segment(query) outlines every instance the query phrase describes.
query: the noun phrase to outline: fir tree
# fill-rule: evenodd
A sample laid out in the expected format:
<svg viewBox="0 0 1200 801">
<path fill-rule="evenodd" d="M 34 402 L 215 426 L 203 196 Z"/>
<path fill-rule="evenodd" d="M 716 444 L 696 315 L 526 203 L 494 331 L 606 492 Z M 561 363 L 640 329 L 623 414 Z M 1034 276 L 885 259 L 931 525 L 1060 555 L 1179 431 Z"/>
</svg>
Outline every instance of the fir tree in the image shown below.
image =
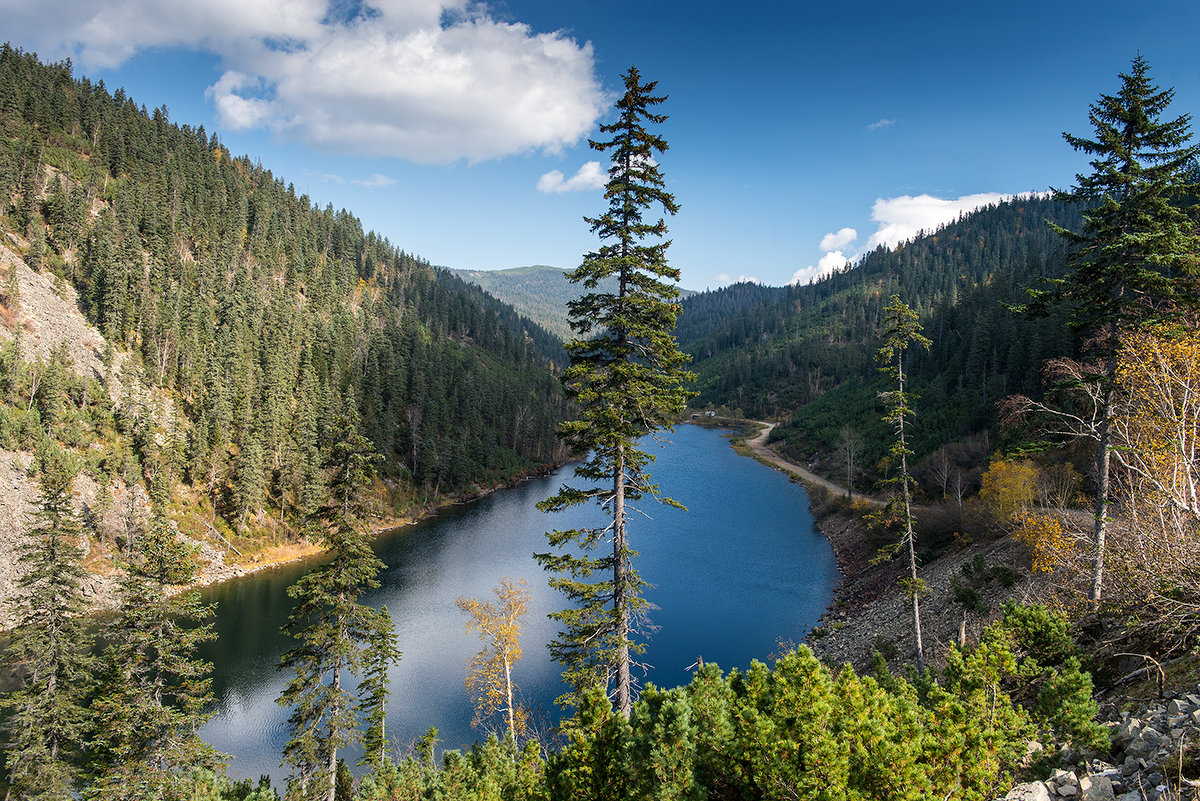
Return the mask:
<svg viewBox="0 0 1200 801">
<path fill-rule="evenodd" d="M 376 769 L 386 761 L 389 742 L 386 727 L 386 713 L 387 701 L 390 694 L 389 679 L 389 668 L 400 661 L 403 652 L 399 651 L 394 625 L 385 605 L 377 613 L 369 628 L 364 663 L 363 677 L 359 684 L 360 708 L 365 714 L 366 727 L 363 738 L 364 753 L 359 764 L 370 765 Z"/>
<path fill-rule="evenodd" d="M 197 566 L 193 551 L 181 542 L 169 521 L 156 511 L 126 565 L 120 591 L 121 606 L 106 632 L 105 681 L 92 707 L 99 724 L 91 744 L 96 777 L 86 795 L 98 799 L 171 799 L 181 792 L 180 778 L 198 770 L 215 770 L 224 759 L 198 737 L 198 729 L 213 715 L 209 676 L 211 665 L 195 656 L 199 643 L 216 637 L 206 619 L 212 616 L 212 608 L 203 604 L 196 589 L 168 596 L 167 587 L 190 583 Z"/>
<path fill-rule="evenodd" d="M 285 630 L 300 642 L 282 658 L 281 667 L 295 672 L 277 703 L 294 708 L 288 722 L 291 737 L 283 750 L 284 764 L 292 767 L 292 787 L 304 798 L 335 800 L 338 750 L 359 740 L 356 702 L 349 679 L 360 674 L 369 656 L 368 644 L 380 641 L 381 614 L 357 602 L 363 591 L 378 586 L 376 575 L 383 565 L 367 544 L 363 522 L 374 454 L 368 441 L 356 432 L 353 420 L 341 417 L 324 466 L 330 477 L 330 494 L 325 512 L 325 537 L 330 559 L 298 580 L 287 592 L 297 601 Z"/>
<path fill-rule="evenodd" d="M 4 657 L 8 667 L 14 668 L 22 678 L 20 685 L 1 704 L 8 717 L 9 738 L 4 763 L 10 781 L 9 799 L 72 799 L 89 718 L 86 700 L 93 677 L 93 663 L 90 657 L 91 638 L 85 626 L 82 587 L 84 575 L 78 542 L 84 531 L 73 506 L 72 485 L 79 466 L 71 456 L 47 438 L 39 446 L 35 456 L 41 494 L 37 506 L 29 516 L 28 541 L 21 547 L 22 577 L 18 580 L 21 590 L 16 610 L 19 623 Z"/>
<path fill-rule="evenodd" d="M 1178 321 L 1180 312 L 1200 303 L 1196 282 L 1200 244 L 1192 218 L 1181 207 L 1181 201 L 1195 189 L 1188 176 L 1200 152 L 1200 146 L 1190 144 L 1190 115 L 1161 119 L 1175 92 L 1171 89 L 1161 90 L 1149 80 L 1149 64 L 1139 55 L 1133 60 L 1129 74 L 1121 74 L 1121 88 L 1116 95 L 1103 95 L 1090 107 L 1094 140 L 1065 133 L 1064 138 L 1076 149 L 1092 155 L 1092 174 L 1076 176 L 1077 186 L 1069 192 L 1056 192 L 1056 199 L 1088 204 L 1081 233 L 1055 227 L 1070 245 L 1067 275 L 1031 292 L 1032 302 L 1016 310 L 1040 315 L 1055 306 L 1066 306 L 1074 329 L 1085 335 L 1098 369 L 1089 379 L 1099 385 L 1100 401 L 1097 423 L 1090 435 L 1096 440 L 1096 483 L 1093 572 L 1090 599 L 1097 604 L 1102 596 L 1107 528 L 1112 414 L 1116 393 L 1117 355 L 1123 333 L 1153 323 Z"/>
<path fill-rule="evenodd" d="M 910 345 L 918 345 L 928 350 L 932 341 L 922 335 L 917 314 L 893 294 L 885 308 L 883 343 L 876 356 L 881 369 L 895 384 L 897 389 L 879 393 L 888 410 L 883 420 L 892 425 L 895 437 L 889 452 L 898 464 L 899 474 L 888 482 L 898 487 L 898 491 L 880 513 L 889 522 L 898 523 L 902 533 L 896 547 L 906 552 L 910 576 L 904 581 L 911 600 L 914 630 L 916 666 L 919 672 L 924 672 L 924 658 L 919 600 L 924 588 L 922 581 L 918 578 L 912 498 L 913 481 L 908 466 L 908 459 L 912 454 L 906 436 L 906 424 L 914 415 L 910 404 L 914 397 L 907 390 L 903 356 Z"/>
<path fill-rule="evenodd" d="M 550 512 L 595 500 L 612 516 L 605 528 L 552 531 L 547 537 L 555 549 L 573 543 L 585 553 L 611 537 L 612 554 L 597 556 L 548 553 L 536 556 L 545 569 L 561 574 L 550 581 L 574 603 L 571 608 L 553 615 L 567 630 L 549 646 L 556 659 L 565 665 L 564 675 L 578 690 L 592 683 L 614 683 L 616 709 L 628 719 L 632 704 L 631 656 L 642 649 L 635 639 L 636 624 L 646 607 L 627 532 L 628 503 L 647 495 L 670 504 L 650 481 L 646 466 L 654 458 L 637 446 L 637 439 L 651 431 L 671 428 L 689 396 L 681 385 L 692 377 L 683 367 L 688 358 L 679 351 L 672 333 L 679 310 L 675 282 L 680 274 L 666 262 L 666 224 L 662 218 L 650 223 L 643 215 L 654 205 L 673 215 L 678 209 L 654 158 L 667 149 L 667 141 L 646 126 L 662 124 L 668 118 L 651 110 L 666 99 L 653 94 L 657 82 L 643 83 L 635 66 L 624 73 L 625 94 L 617 104 L 620 118 L 600 130 L 613 138 L 589 143 L 595 150 L 613 153 L 605 195 L 610 207 L 602 216 L 584 219 L 603 243 L 568 277 L 589 291 L 568 305 L 572 328 L 579 337 L 567 346 L 571 363 L 563 379 L 569 394 L 579 406 L 581 417 L 564 425 L 560 433 L 574 455 L 587 458 L 574 475 L 602 486 L 565 487 L 539 506 Z M 601 280 L 616 278 L 616 292 L 597 291 Z M 592 581 L 596 573 L 612 574 L 610 578 Z"/>
</svg>

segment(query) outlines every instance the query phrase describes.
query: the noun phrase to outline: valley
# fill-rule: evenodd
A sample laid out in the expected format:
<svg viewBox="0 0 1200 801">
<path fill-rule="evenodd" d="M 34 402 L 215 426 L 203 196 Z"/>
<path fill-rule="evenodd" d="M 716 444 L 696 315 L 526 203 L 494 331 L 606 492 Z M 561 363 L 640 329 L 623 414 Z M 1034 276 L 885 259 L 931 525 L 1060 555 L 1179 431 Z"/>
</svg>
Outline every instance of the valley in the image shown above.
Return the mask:
<svg viewBox="0 0 1200 801">
<path fill-rule="evenodd" d="M 1151 155 L 1113 154 L 1069 192 L 1013 194 L 895 244 L 880 245 L 817 279 L 775 287 L 744 280 L 701 293 L 681 292 L 665 223 L 680 210 L 661 167 L 665 97 L 634 67 L 593 151 L 614 151 L 600 215 L 583 218 L 600 241 L 570 274 L 546 266 L 488 273 L 440 269 L 225 145 L 220 138 L 6 43 L 0 62 L 0 628 L 4 628 L 3 787 L 15 797 L 254 799 L 538 798 L 1000 798 L 1018 780 L 1071 788 L 1060 768 L 1154 800 L 1192 797 L 1196 745 L 1144 749 L 1130 736 L 1134 678 L 1156 666 L 1161 691 L 1194 687 L 1200 614 L 1197 482 L 1197 146 L 1187 145 L 1186 122 L 1157 121 L 1171 94 L 1154 94 L 1140 55 L 1120 78 L 1141 130 L 1103 105 L 1092 116 L 1099 142 L 1067 136 L 1072 148 L 1105 154 L 1121 124 Z M 504 597 L 505 577 L 526 582 Z"/>
</svg>

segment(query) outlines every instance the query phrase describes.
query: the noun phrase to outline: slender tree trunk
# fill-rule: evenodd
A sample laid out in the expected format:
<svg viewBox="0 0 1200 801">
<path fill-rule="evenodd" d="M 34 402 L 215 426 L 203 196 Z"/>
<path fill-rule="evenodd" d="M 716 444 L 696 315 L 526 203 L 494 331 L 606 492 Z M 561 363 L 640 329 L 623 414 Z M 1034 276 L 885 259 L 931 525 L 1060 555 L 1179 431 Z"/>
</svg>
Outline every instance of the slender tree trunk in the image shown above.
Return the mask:
<svg viewBox="0 0 1200 801">
<path fill-rule="evenodd" d="M 629 619 L 627 581 L 625 514 L 624 508 L 625 496 L 625 459 L 623 446 L 619 446 L 614 475 L 614 584 L 613 588 L 614 600 L 615 634 L 617 649 L 615 656 L 616 664 L 616 708 L 627 720 L 630 716 L 632 708 L 629 655 Z"/>
<path fill-rule="evenodd" d="M 906 535 L 910 572 L 914 632 L 916 665 L 919 673 L 924 673 L 923 646 L 919 600 L 920 596 L 915 551 L 915 533 L 913 529 L 911 511 L 911 501 L 908 483 L 908 474 L 906 462 L 906 457 L 902 457 L 902 480 L 906 521 Z"/>
<path fill-rule="evenodd" d="M 335 801 L 336 797 L 337 763 L 337 749 L 333 744 L 332 739 L 335 734 L 331 726 L 327 765 L 328 773 L 328 782 L 327 801 Z M 331 693 L 332 697 L 337 698 L 340 693 L 340 662 L 334 666 L 332 678 Z"/>
<path fill-rule="evenodd" d="M 505 683 L 507 702 L 507 712 L 509 731 L 511 737 L 515 745 L 517 734 L 515 727 L 515 721 L 511 673 L 511 663 L 506 653 L 504 658 L 505 676 Z"/>
<path fill-rule="evenodd" d="M 905 537 L 907 544 L 910 572 L 915 648 L 915 656 L 918 673 L 924 673 L 924 663 L 919 598 L 920 597 L 915 550 L 915 536 L 911 506 L 911 497 L 907 464 L 907 453 L 905 437 L 904 415 L 900 414 L 898 421 L 898 431 L 901 461 L 901 482 L 903 493 L 905 520 Z M 904 397 L 905 377 L 902 364 L 902 356 L 898 361 L 900 396 Z"/>
<path fill-rule="evenodd" d="M 1110 354 L 1107 367 L 1108 376 L 1103 392 L 1102 399 L 1097 460 L 1097 489 L 1094 510 L 1094 553 L 1092 583 L 1089 599 L 1093 607 L 1098 606 L 1102 596 L 1105 551 L 1106 545 L 1108 496 L 1111 452 L 1111 424 L 1116 364 L 1115 354 Z"/>
</svg>

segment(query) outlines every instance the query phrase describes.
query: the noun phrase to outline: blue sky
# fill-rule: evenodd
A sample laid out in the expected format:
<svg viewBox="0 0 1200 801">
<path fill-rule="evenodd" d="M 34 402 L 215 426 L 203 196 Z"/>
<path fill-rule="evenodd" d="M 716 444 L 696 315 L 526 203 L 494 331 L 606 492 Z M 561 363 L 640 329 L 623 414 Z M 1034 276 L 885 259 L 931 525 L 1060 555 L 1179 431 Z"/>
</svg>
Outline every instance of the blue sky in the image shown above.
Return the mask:
<svg viewBox="0 0 1200 801">
<path fill-rule="evenodd" d="M 543 263 L 571 269 L 596 243 L 581 218 L 604 208 L 597 178 L 606 163 L 586 142 L 608 118 L 623 71 L 633 63 L 669 97 L 661 130 L 671 147 L 658 161 L 682 210 L 671 220 L 671 258 L 687 288 L 705 289 L 744 277 L 774 285 L 808 279 L 881 242 L 893 243 L 998 196 L 1069 186 L 1087 162 L 1062 141 L 1062 131 L 1088 135 L 1088 106 L 1101 94 L 1118 90 L 1118 73 L 1141 51 L 1159 85 L 1176 87 L 1175 114 L 1200 111 L 1200 3 L 1190 0 L 991 2 L 754 2 L 583 0 L 155 0 L 0 0 L 4 39 L 49 60 L 71 56 L 76 73 L 118 88 L 149 108 L 166 104 L 173 120 L 214 131 L 235 154 L 249 154 L 319 204 L 349 209 L 398 246 L 443 266 L 490 269 Z"/>
</svg>

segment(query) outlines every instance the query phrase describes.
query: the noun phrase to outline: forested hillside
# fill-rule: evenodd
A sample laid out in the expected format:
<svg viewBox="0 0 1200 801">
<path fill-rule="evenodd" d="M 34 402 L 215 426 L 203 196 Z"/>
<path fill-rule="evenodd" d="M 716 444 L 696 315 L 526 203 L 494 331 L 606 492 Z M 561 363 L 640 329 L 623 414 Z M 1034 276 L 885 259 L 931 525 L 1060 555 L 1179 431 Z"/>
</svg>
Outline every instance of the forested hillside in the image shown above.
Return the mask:
<svg viewBox="0 0 1200 801">
<path fill-rule="evenodd" d="M 92 445 L 115 454 L 130 450 L 145 479 L 161 491 L 181 481 L 201 490 L 234 528 L 267 508 L 284 520 L 309 510 L 325 429 L 340 412 L 353 416 L 382 458 L 381 473 L 409 501 L 496 480 L 560 457 L 554 430 L 564 403 L 554 370 L 566 360 L 557 339 L 495 299 L 369 231 L 347 210 L 321 209 L 258 163 L 234 155 L 204 129 L 172 123 L 164 107 L 149 112 L 119 91 L 73 77 L 69 64 L 46 65 L 6 44 L 0 52 L 0 201 L 8 243 L 32 267 L 75 287 L 82 310 L 107 340 L 105 381 L 115 383 L 114 354 L 129 353 L 124 377 L 161 390 L 175 412 L 147 437 L 133 435 L 133 421 L 118 416 L 115 427 Z M 58 434 L 54 416 L 31 419 L 48 404 L 37 364 L 31 364 L 27 380 L 7 382 L 3 448 L 30 448 L 42 429 Z M 10 322 L 21 300 L 10 290 L 4 298 Z M 98 459 L 98 473 L 122 459 Z M 83 404 L 65 396 L 61 402 L 80 410 Z"/>
<path fill-rule="evenodd" d="M 919 397 L 914 441 L 919 455 L 971 430 L 985 429 L 995 420 L 994 403 L 1010 393 L 1038 394 L 1041 365 L 1047 358 L 1074 353 L 1075 343 L 1062 318 L 1022 319 L 1008 312 L 1003 304 L 1021 302 L 1024 287 L 1064 270 L 1064 245 L 1050 222 L 1074 229 L 1080 226 L 1079 209 L 1046 198 L 1026 197 L 982 209 L 893 250 L 877 249 L 854 266 L 808 285 L 777 288 L 744 283 L 685 299 L 677 333 L 682 345 L 692 355 L 700 404 L 724 405 L 753 417 L 789 416 L 798 409 L 791 431 L 781 430 L 781 436 L 803 439 L 805 447 L 829 447 L 845 424 L 859 427 L 881 448 L 886 435 L 874 397 L 882 382 L 875 365 L 883 307 L 894 292 L 919 314 L 932 348 L 911 355 L 912 382 Z"/>
</svg>

